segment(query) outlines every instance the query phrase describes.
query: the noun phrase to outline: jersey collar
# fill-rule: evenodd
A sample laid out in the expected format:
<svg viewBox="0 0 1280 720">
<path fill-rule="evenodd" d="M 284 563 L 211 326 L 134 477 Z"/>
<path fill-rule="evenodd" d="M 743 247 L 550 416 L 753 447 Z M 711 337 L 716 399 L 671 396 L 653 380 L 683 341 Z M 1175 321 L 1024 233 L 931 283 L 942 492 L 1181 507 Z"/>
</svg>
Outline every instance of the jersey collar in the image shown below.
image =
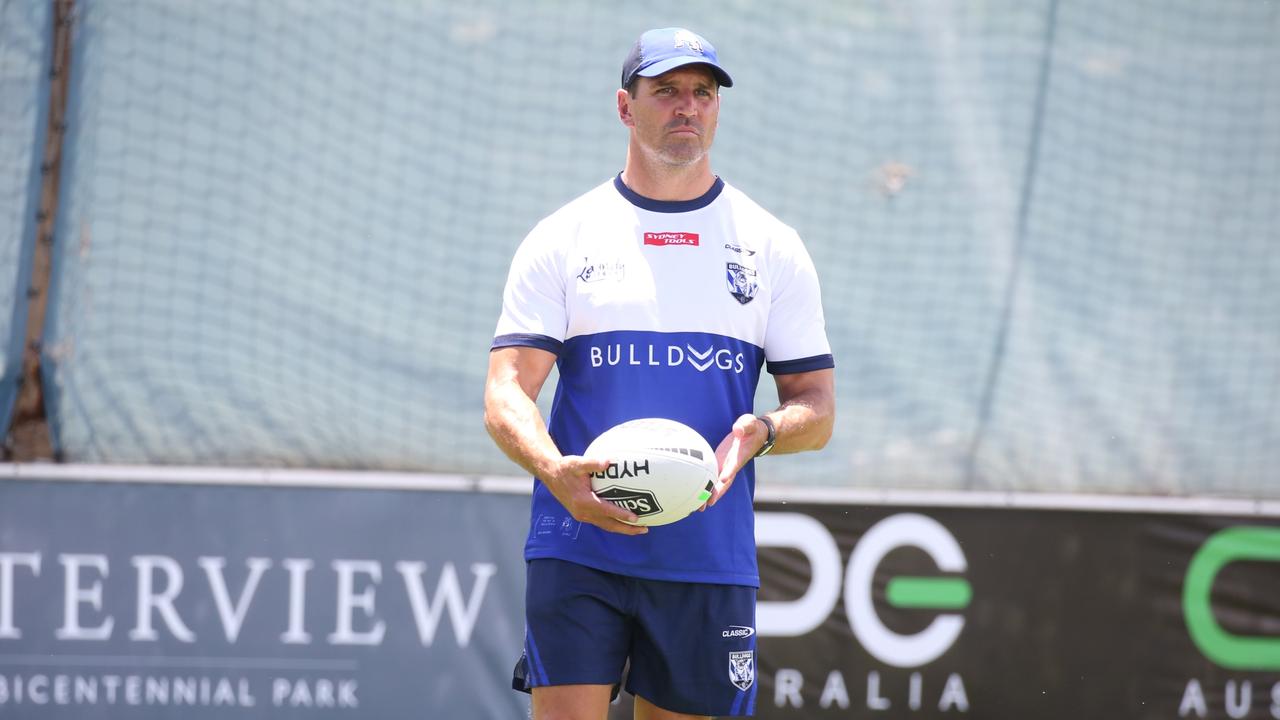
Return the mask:
<svg viewBox="0 0 1280 720">
<path fill-rule="evenodd" d="M 717 176 L 711 188 L 704 194 L 691 200 L 671 201 L 656 200 L 639 195 L 624 184 L 619 173 L 614 179 L 614 185 L 618 192 L 633 205 L 649 211 L 665 213 L 679 213 L 688 212 L 700 209 L 710 204 L 717 198 L 724 188 L 724 181 Z"/>
</svg>

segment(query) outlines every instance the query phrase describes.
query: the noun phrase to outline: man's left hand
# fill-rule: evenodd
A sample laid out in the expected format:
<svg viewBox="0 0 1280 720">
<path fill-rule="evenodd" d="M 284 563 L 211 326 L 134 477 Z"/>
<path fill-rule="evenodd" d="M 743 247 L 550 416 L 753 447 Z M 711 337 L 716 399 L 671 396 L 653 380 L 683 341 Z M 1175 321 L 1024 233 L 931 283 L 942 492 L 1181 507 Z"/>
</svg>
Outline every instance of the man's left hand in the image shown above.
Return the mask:
<svg viewBox="0 0 1280 720">
<path fill-rule="evenodd" d="M 768 431 L 755 415 L 743 414 L 735 422 L 731 431 L 720 443 L 715 452 L 719 469 L 716 488 L 711 497 L 698 511 L 702 511 L 713 506 L 729 489 L 738 473 L 745 464 L 751 460 L 767 438 Z"/>
</svg>

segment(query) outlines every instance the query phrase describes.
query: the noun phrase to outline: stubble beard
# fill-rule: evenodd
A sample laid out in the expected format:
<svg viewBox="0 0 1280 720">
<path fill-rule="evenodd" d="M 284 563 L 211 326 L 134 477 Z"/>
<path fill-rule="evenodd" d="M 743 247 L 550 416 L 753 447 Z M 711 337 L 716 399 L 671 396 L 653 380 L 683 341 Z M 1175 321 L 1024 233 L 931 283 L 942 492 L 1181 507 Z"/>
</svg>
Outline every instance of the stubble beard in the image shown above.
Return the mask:
<svg viewBox="0 0 1280 720">
<path fill-rule="evenodd" d="M 706 157 L 709 149 L 701 141 L 701 136 L 695 141 L 681 141 L 661 143 L 655 146 L 643 145 L 643 150 L 652 162 L 674 169 L 684 168 L 696 164 Z"/>
</svg>

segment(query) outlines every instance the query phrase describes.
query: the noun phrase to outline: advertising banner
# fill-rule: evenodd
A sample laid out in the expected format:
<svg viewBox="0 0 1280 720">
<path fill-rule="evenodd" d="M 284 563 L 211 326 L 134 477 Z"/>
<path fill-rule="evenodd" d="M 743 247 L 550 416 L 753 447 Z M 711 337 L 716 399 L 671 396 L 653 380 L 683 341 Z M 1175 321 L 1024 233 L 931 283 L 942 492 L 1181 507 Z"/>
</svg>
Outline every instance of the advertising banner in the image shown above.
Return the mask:
<svg viewBox="0 0 1280 720">
<path fill-rule="evenodd" d="M 109 482 L 40 482 L 0 480 L 0 718 L 46 719 L 263 718 L 521 718 L 527 716 L 528 697 L 510 690 L 510 672 L 522 646 L 524 569 L 520 554 L 528 522 L 528 496 L 481 493 Z"/>
<path fill-rule="evenodd" d="M 521 646 L 527 495 L 357 486 L 366 476 L 345 473 L 342 487 L 141 482 L 0 481 L 0 718 L 182 718 L 516 719 L 528 716 L 528 697 L 509 688 L 510 672 Z M 1138 511 L 768 501 L 756 506 L 762 585 L 757 616 L 758 658 L 725 658 L 725 675 L 757 686 L 756 715 L 762 718 L 1096 718 L 1108 720 L 1280 719 L 1280 518 L 1275 514 Z M 631 700 L 625 693 L 609 717 L 630 718 Z"/>
<path fill-rule="evenodd" d="M 764 718 L 1002 718 L 1138 720 L 1280 718 L 1280 517 L 1234 517 L 1181 513 L 827 505 L 764 503 L 758 508 L 761 570 L 758 716 Z"/>
</svg>

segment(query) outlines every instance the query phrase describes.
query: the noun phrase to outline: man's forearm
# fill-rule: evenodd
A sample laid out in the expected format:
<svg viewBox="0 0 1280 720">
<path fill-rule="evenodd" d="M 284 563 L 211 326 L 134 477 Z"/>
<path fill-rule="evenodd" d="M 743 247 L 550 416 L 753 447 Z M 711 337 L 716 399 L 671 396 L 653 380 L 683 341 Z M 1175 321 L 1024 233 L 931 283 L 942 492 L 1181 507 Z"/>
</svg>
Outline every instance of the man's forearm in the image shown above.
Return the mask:
<svg viewBox="0 0 1280 720">
<path fill-rule="evenodd" d="M 776 410 L 766 413 L 775 426 L 777 435 L 772 453 L 790 453 L 821 449 L 829 440 L 833 431 L 835 412 L 834 377 L 832 370 L 822 370 L 795 376 L 783 376 L 776 378 L 779 387 L 780 405 Z"/>
<path fill-rule="evenodd" d="M 766 414 L 775 424 L 777 436 L 772 454 L 792 453 L 822 449 L 831 437 L 833 426 L 833 415 L 817 405 L 812 404 L 802 399 L 795 399 Z"/>
<path fill-rule="evenodd" d="M 534 402 L 517 387 L 508 385 L 504 387 L 491 387 L 485 396 L 485 427 L 495 442 L 511 460 L 535 477 L 546 477 L 547 470 L 561 454 L 550 437 L 540 412 Z"/>
</svg>

